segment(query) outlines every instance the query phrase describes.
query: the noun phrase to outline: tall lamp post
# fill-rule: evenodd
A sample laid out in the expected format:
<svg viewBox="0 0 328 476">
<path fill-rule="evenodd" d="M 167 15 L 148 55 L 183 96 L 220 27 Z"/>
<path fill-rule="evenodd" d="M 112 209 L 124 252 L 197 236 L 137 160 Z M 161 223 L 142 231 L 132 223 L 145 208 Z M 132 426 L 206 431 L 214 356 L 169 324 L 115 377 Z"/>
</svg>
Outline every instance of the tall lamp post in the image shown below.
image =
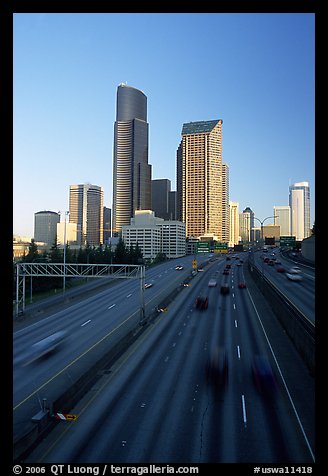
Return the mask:
<svg viewBox="0 0 328 476">
<path fill-rule="evenodd" d="M 278 216 L 269 216 L 267 217 L 262 220 L 258 219 L 260 218 L 255 217 L 253 218 L 259 221 L 261 225 L 261 240 L 263 240 L 263 225 L 266 220 L 271 218 L 275 218 Z"/>
<path fill-rule="evenodd" d="M 64 246 L 63 251 L 64 249 L 63 258 L 64 267 L 63 274 L 63 293 L 65 293 L 66 281 L 66 216 L 70 215 L 69 214 L 69 211 L 63 211 L 65 212 L 59 211 L 60 214 L 64 214 Z"/>
<path fill-rule="evenodd" d="M 264 237 L 263 236 L 263 225 L 266 220 L 272 218 L 276 218 L 276 216 L 269 216 L 261 220 L 259 218 L 255 217 L 253 218 L 259 221 L 261 225 L 261 239 L 263 242 Z M 262 281 L 264 277 L 264 260 L 262 260 Z"/>
</svg>

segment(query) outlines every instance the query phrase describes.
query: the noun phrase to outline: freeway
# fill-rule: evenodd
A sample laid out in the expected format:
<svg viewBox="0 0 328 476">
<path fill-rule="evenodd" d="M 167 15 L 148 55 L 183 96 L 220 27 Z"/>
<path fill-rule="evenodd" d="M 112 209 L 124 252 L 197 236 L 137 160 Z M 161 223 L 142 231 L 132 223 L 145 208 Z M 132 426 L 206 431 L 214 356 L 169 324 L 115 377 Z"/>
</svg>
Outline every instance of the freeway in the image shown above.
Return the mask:
<svg viewBox="0 0 328 476">
<path fill-rule="evenodd" d="M 281 254 L 279 250 L 276 248 L 270 252 L 264 253 L 261 251 L 257 251 L 252 254 L 255 264 L 263 275 L 278 288 L 280 292 L 284 294 L 286 298 L 290 300 L 293 304 L 310 322 L 315 323 L 315 272 L 314 268 L 298 262 L 294 262 Z M 286 276 L 288 270 L 294 266 L 301 268 L 302 281 L 298 282 L 289 280 Z M 270 259 L 274 257 L 279 264 L 270 265 L 264 262 L 264 258 Z M 276 272 L 281 268 L 285 270 L 284 272 Z"/>
<path fill-rule="evenodd" d="M 79 416 L 74 422 L 61 422 L 27 459 L 27 462 L 78 463 L 97 462 L 140 463 L 314 463 L 314 383 L 300 357 L 264 302 L 256 288 L 249 281 L 246 267 L 240 266 L 237 259 L 233 259 L 228 274 L 222 274 L 227 261 L 219 259 L 211 262 L 177 297 L 169 307 L 126 352 L 110 369 L 104 369 L 103 377 L 70 412 Z M 260 371 L 253 373 L 256 356 L 260 356 L 267 362 L 273 373 L 268 372 L 261 378 Z M 209 304 L 206 310 L 195 309 L 195 299 L 201 294 L 208 296 Z M 226 356 L 226 367 L 212 364 L 216 347 Z M 220 285 L 229 284 L 229 294 L 220 294 Z M 208 287 L 209 279 L 217 280 L 217 286 Z M 247 288 L 239 288 L 239 282 L 246 282 Z"/>
<path fill-rule="evenodd" d="M 18 435 L 31 426 L 31 419 L 40 409 L 44 398 L 51 402 L 80 374 L 103 354 L 108 346 L 112 346 L 124 335 L 138 324 L 140 317 L 140 280 L 118 280 L 117 283 L 58 312 L 51 313 L 44 318 L 24 327 L 14 332 L 13 341 L 13 392 L 14 414 L 14 436 Z M 177 260 L 171 260 L 146 271 L 146 283 L 153 285 L 144 291 L 146 314 L 150 313 L 167 293 L 178 286 L 191 271 L 192 256 L 188 256 Z M 53 354 L 28 364 L 32 348 L 52 334 L 66 331 L 66 339 Z M 174 269 L 177 264 L 183 265 L 183 269 L 179 271 Z M 207 255 L 202 257 L 201 261 L 208 259 Z"/>
</svg>

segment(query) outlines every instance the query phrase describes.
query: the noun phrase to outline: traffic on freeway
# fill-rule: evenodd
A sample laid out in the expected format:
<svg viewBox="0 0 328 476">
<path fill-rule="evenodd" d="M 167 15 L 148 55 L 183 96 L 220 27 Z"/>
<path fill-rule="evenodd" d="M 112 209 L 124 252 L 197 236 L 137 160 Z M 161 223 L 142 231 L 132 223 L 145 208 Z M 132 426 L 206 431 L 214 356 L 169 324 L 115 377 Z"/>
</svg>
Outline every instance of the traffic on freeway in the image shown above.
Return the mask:
<svg viewBox="0 0 328 476">
<path fill-rule="evenodd" d="M 69 412 L 78 415 L 75 421 L 58 425 L 27 458 L 26 462 L 70 462 L 193 463 L 219 462 L 236 463 L 314 463 L 314 382 L 301 358 L 280 326 L 259 291 L 250 280 L 247 270 L 248 253 L 239 253 L 232 256 L 214 256 L 177 296 L 144 333 L 110 368 L 106 368 L 94 387 Z M 47 329 L 56 322 L 59 327 L 66 321 L 68 337 L 65 345 L 51 356 L 23 368 L 18 365 L 14 373 L 15 403 L 16 411 L 52 391 L 51 382 L 66 384 L 75 368 L 69 366 L 74 361 L 82 363 L 84 353 L 116 328 L 136 313 L 136 299 L 132 304 L 132 293 L 137 292 L 136 283 L 124 282 L 92 299 L 49 318 Z M 175 269 L 177 262 L 166 263 L 146 275 L 146 282 L 153 285 L 144 292 L 149 306 L 155 306 L 164 287 L 181 280 L 181 273 L 191 273 L 191 262 L 186 258 L 178 263 L 182 270 Z M 39 336 L 45 332 L 40 323 L 36 328 L 17 336 L 17 345 L 29 342 L 29 335 Z M 198 306 L 199 298 L 207 300 L 207 307 Z"/>
<path fill-rule="evenodd" d="M 272 248 L 265 252 L 258 250 L 251 253 L 254 263 L 267 280 L 273 283 L 286 298 L 290 300 L 293 304 L 310 322 L 315 323 L 315 271 L 314 267 L 299 263 L 283 255 L 278 248 Z"/>
</svg>

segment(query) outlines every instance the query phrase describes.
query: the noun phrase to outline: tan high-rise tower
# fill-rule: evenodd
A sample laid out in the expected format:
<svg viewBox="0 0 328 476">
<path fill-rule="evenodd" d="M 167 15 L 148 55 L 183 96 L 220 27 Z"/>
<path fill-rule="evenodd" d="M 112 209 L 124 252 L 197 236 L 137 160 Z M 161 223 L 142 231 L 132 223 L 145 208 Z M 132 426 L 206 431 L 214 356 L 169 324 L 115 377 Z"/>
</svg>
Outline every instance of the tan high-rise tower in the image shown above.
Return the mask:
<svg viewBox="0 0 328 476">
<path fill-rule="evenodd" d="M 186 223 L 186 237 L 198 237 L 206 235 L 211 235 L 224 243 L 229 240 L 228 211 L 229 202 L 228 193 L 228 166 L 222 163 L 222 128 L 223 120 L 216 120 L 184 123 L 182 130 L 182 138 L 177 153 L 177 197 L 178 219 Z"/>
<path fill-rule="evenodd" d="M 78 244 L 85 246 L 88 242 L 90 246 L 97 246 L 103 243 L 103 190 L 100 186 L 89 184 L 70 185 L 69 206 L 69 222 L 77 224 L 77 240 Z"/>
</svg>

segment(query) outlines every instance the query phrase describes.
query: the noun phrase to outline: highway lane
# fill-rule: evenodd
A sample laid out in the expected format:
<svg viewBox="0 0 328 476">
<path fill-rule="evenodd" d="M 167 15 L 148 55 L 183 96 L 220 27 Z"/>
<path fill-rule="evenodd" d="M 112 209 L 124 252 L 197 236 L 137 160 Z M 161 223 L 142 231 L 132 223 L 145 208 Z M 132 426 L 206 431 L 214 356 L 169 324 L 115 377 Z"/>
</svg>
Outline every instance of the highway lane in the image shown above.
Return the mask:
<svg viewBox="0 0 328 476">
<path fill-rule="evenodd" d="M 312 463 L 312 448 L 301 427 L 274 352 L 262 325 L 262 321 L 248 288 L 239 290 L 238 283 L 245 279 L 243 269 L 233 261 L 229 275 L 222 275 L 223 261 L 211 263 L 204 273 L 199 273 L 190 286 L 184 289 L 169 308 L 148 331 L 104 377 L 103 384 L 98 384 L 72 412 L 80 415 L 77 420 L 64 427 L 61 423 L 29 458 L 29 462 L 66 462 L 83 463 L 92 462 L 147 463 L 237 462 L 278 463 Z M 277 391 L 266 399 L 253 383 L 251 368 L 254 356 L 257 352 L 266 355 L 274 369 L 277 385 Z M 206 369 L 213 341 L 226 349 L 229 367 L 227 386 L 216 388 L 206 377 Z M 215 275 L 219 285 L 226 281 L 230 286 L 230 295 L 219 294 L 219 287 L 208 288 L 208 280 Z M 194 304 L 196 296 L 206 292 L 209 298 L 209 308 L 204 311 L 196 310 Z M 301 398 L 314 399 L 309 388 L 303 388 Z M 298 371 L 301 377 L 306 370 L 301 367 Z"/>
<path fill-rule="evenodd" d="M 313 268 L 292 261 L 286 258 L 276 249 L 274 249 L 275 257 L 282 263 L 272 266 L 263 262 L 263 257 L 272 258 L 271 252 L 263 253 L 260 250 L 253 253 L 255 263 L 259 270 L 263 273 L 265 277 L 271 281 L 294 305 L 305 317 L 313 323 L 315 323 L 315 272 Z M 287 271 L 294 266 L 298 266 L 302 272 L 302 281 L 298 282 L 290 281 L 286 276 L 286 272 L 281 273 L 277 272 L 277 268 L 282 267 Z"/>
<path fill-rule="evenodd" d="M 136 280 L 119 280 L 118 284 L 98 293 L 67 308 L 22 329 L 14 333 L 13 342 L 13 392 L 14 414 L 14 434 L 31 424 L 31 417 L 39 411 L 42 399 L 47 398 L 49 403 L 64 390 L 72 381 L 75 376 L 83 371 L 83 366 L 90 365 L 91 360 L 95 359 L 103 353 L 105 347 L 111 346 L 124 334 L 138 323 L 140 318 L 140 282 Z M 167 292 L 177 286 L 190 273 L 192 257 L 188 256 L 177 260 L 172 260 L 161 265 L 146 270 L 146 282 L 151 282 L 154 286 L 144 291 L 146 314 L 150 312 Z M 27 350 L 36 342 L 62 329 L 66 330 L 68 336 L 62 347 L 50 355 L 27 366 L 22 366 L 19 362 L 20 355 Z M 178 263 L 184 265 L 184 269 L 176 272 L 175 267 Z M 208 256 L 203 256 L 200 261 L 206 260 Z"/>
</svg>

